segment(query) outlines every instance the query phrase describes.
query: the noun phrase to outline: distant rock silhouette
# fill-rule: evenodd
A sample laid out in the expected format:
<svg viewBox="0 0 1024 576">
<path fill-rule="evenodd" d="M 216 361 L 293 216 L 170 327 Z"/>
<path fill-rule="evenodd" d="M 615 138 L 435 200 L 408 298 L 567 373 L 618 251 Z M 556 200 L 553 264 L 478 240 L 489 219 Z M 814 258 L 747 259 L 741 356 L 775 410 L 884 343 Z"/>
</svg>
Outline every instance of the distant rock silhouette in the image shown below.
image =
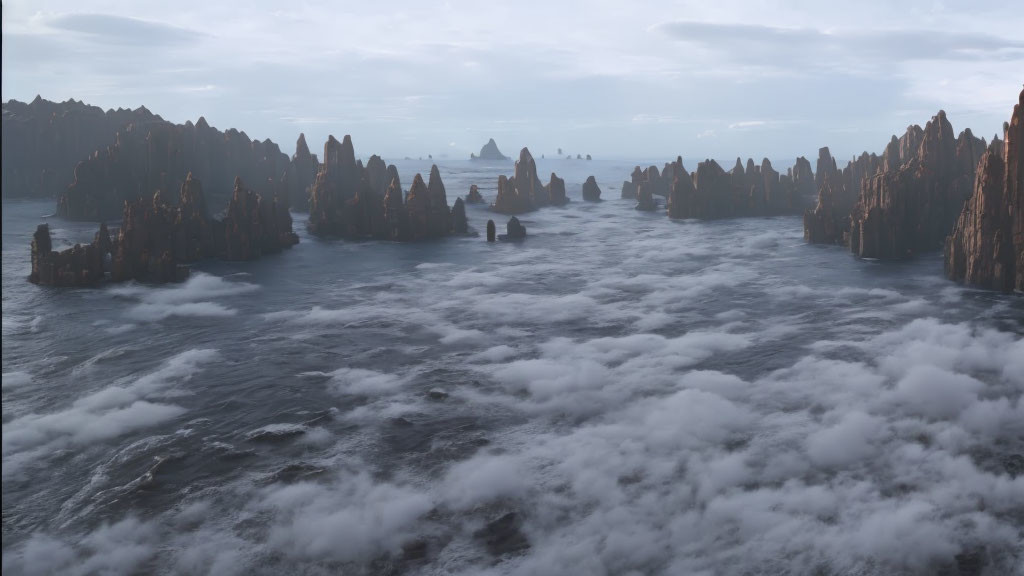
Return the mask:
<svg viewBox="0 0 1024 576">
<path fill-rule="evenodd" d="M 145 126 L 165 122 L 143 106 L 134 110 L 122 109 L 104 111 L 99 107 L 87 105 L 80 101 L 70 100 L 60 103 L 49 101 L 37 96 L 30 104 L 11 99 L 2 106 L 2 194 L 4 198 L 18 197 L 57 198 L 73 180 L 76 163 L 89 157 L 95 152 L 114 144 L 117 133 L 129 125 L 136 125 L 140 131 Z"/>
<path fill-rule="evenodd" d="M 468 204 L 474 204 L 483 203 L 484 199 L 480 193 L 477 185 L 474 184 L 470 186 L 470 190 L 466 197 L 465 202 Z"/>
<path fill-rule="evenodd" d="M 295 157 L 292 161 L 270 140 L 251 140 L 245 133 L 232 129 L 222 132 L 210 126 L 202 116 L 196 123 L 173 124 L 151 114 L 143 108 L 133 113 L 132 121 L 113 132 L 106 144 L 81 158 L 73 166 L 73 177 L 58 199 L 57 215 L 74 220 L 103 220 L 115 218 L 125 202 L 147 197 L 155 190 L 167 191 L 180 187 L 188 173 L 205 182 L 212 202 L 219 205 L 229 200 L 235 176 L 239 176 L 265 197 L 277 196 L 287 207 L 293 198 L 300 200 L 304 210 L 304 198 L 317 160 L 304 149 L 304 138 L 300 137 Z"/>
<path fill-rule="evenodd" d="M 1009 122 L 1004 125 L 1004 141 L 994 139 L 982 156 L 977 171 L 973 192 L 965 204 L 950 235 L 945 241 L 945 273 L 951 279 L 984 288 L 1006 291 L 1024 291 L 1024 90 L 1022 90 Z"/>
<path fill-rule="evenodd" d="M 505 160 L 509 160 L 510 158 L 502 154 L 498 148 L 493 138 L 491 138 L 481 149 L 480 154 L 478 155 L 471 154 L 471 159 L 500 161 Z"/>
<path fill-rule="evenodd" d="M 496 239 L 496 226 L 493 220 L 488 220 L 487 225 L 487 242 L 494 242 Z"/>
</svg>

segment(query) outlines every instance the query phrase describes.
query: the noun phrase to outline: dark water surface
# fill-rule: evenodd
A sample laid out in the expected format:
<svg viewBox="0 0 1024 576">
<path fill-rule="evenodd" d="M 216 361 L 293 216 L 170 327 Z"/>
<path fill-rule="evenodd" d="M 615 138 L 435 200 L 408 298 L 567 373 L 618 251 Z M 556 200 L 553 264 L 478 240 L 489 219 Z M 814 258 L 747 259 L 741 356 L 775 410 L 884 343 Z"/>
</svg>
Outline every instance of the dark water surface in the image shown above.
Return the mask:
<svg viewBox="0 0 1024 576">
<path fill-rule="evenodd" d="M 28 284 L 30 234 L 53 203 L 17 202 L 3 204 L 3 573 L 372 574 L 382 573 L 651 574 L 1020 574 L 1024 551 L 1024 300 L 965 288 L 944 280 L 939 253 L 897 264 L 854 260 L 843 248 L 805 245 L 798 217 L 679 222 L 633 210 L 617 188 L 633 167 L 625 163 L 540 161 L 539 168 L 565 177 L 572 203 L 520 217 L 530 235 L 524 244 L 488 244 L 480 236 L 413 245 L 315 240 L 295 215 L 301 243 L 289 252 L 252 263 L 204 262 L 183 286 L 113 285 L 94 290 L 56 290 Z M 490 202 L 502 164 L 440 163 L 450 204 L 475 182 Z M 57 245 L 91 238 L 95 225 L 51 220 Z M 580 184 L 594 172 L 608 201 L 596 204 L 580 202 Z M 487 218 L 506 219 L 469 205 L 470 225 L 483 233 Z M 404 183 L 430 164 L 408 161 L 399 166 Z"/>
</svg>

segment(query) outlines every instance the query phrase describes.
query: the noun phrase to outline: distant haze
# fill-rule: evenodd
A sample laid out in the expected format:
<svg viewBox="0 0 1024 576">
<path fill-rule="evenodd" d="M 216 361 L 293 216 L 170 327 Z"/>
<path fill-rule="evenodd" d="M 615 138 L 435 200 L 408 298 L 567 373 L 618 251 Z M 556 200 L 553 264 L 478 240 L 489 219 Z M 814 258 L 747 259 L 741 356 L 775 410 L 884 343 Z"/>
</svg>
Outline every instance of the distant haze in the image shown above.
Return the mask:
<svg viewBox="0 0 1024 576">
<path fill-rule="evenodd" d="M 316 153 L 328 135 L 352 134 L 358 155 L 467 158 L 492 137 L 507 156 L 528 145 L 535 154 L 591 154 L 598 158 L 666 160 L 680 153 L 685 159 L 812 156 L 825 144 L 842 160 L 865 149 L 880 152 L 889 136 L 912 123 L 923 124 L 942 107 L 958 132 L 966 126 L 988 139 L 1002 128 L 1024 80 L 1024 11 L 1015 1 L 915 2 L 745 2 L 726 1 L 645 3 L 599 2 L 388 2 L 358 3 L 312 2 L 89 2 L 23 0 L 3 2 L 2 98 L 29 101 L 38 94 L 52 100 L 78 99 L 106 108 L 145 106 L 175 123 L 203 117 L 219 129 L 238 128 L 255 138 L 271 138 L 290 154 L 301 131 Z"/>
</svg>

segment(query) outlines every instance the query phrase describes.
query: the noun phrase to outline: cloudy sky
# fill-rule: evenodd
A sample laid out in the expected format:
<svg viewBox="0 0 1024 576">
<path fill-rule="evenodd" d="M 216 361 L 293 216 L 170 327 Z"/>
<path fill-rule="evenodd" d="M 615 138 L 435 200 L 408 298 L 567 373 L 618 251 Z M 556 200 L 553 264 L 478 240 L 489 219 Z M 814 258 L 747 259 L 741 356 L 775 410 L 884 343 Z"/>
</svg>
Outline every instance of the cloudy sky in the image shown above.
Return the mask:
<svg viewBox="0 0 1024 576">
<path fill-rule="evenodd" d="M 252 1 L 244 5 L 201 1 L 152 2 L 9 0 L 3 3 L 3 99 L 78 99 L 107 108 L 144 106 L 177 123 L 204 115 L 217 128 L 238 127 L 254 137 L 274 139 L 289 154 L 300 131 L 316 150 L 328 134 L 352 134 L 359 154 L 465 157 L 493 136 L 507 154 L 527 144 L 536 153 L 591 153 L 598 157 L 663 159 L 681 153 L 685 159 L 812 155 L 824 144 L 842 158 L 866 149 L 880 152 L 889 136 L 945 108 L 956 130 L 969 126 L 989 139 L 1007 118 L 1024 81 L 1024 12 L 1012 1 L 855 2 L 691 1 L 649 3 L 599 2 L 387 2 L 361 3 Z"/>
</svg>

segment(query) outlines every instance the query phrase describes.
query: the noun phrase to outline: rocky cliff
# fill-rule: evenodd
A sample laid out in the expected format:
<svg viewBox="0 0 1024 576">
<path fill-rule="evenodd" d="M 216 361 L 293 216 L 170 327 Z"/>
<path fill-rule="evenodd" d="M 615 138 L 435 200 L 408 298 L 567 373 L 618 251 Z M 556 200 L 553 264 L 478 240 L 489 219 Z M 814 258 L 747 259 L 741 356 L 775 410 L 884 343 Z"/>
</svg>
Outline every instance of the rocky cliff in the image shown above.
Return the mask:
<svg viewBox="0 0 1024 576">
<path fill-rule="evenodd" d="M 940 249 L 958 217 L 973 186 L 976 163 L 985 144 L 966 131 L 956 138 L 944 112 L 940 111 L 923 129 L 916 152 L 896 168 L 894 159 L 886 159 L 896 148 L 891 141 L 883 157 L 882 168 L 875 176 L 867 175 L 862 181 L 858 199 L 851 212 L 849 242 L 850 249 L 856 256 L 884 259 L 906 258 L 924 251 Z M 909 130 L 905 137 L 910 142 L 917 139 L 917 130 Z"/>
<path fill-rule="evenodd" d="M 129 124 L 141 126 L 164 122 L 161 118 L 143 107 L 134 110 L 122 109 L 104 111 L 98 107 L 87 105 L 80 101 L 70 100 L 60 103 L 48 101 L 38 96 L 29 104 L 12 99 L 2 105 L 2 193 L 4 198 L 15 197 L 54 198 L 61 194 L 73 179 L 75 165 L 96 151 L 114 143 L 116 133 Z"/>
<path fill-rule="evenodd" d="M 1004 141 L 995 139 L 983 154 L 978 165 L 972 194 L 964 205 L 951 234 L 945 241 L 945 270 L 948 278 L 985 288 L 1006 291 L 1024 291 L 1024 144 L 1024 90 L 1022 90 L 1009 122 L 1004 125 Z"/>
</svg>

